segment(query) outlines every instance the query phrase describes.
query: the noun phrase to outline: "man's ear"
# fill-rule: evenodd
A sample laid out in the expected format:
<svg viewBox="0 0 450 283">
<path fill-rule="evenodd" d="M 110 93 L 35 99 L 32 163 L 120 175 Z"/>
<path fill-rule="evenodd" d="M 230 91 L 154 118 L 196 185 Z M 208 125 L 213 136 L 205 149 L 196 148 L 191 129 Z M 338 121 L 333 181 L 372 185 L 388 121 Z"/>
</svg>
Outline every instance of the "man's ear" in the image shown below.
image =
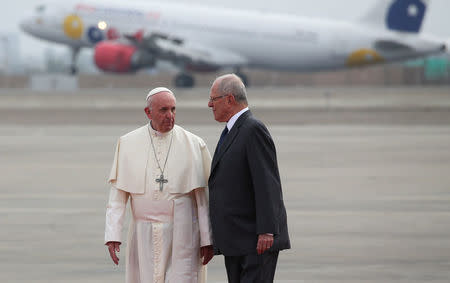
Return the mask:
<svg viewBox="0 0 450 283">
<path fill-rule="evenodd" d="M 231 94 L 227 96 L 226 97 L 226 98 L 229 104 L 231 104 L 231 105 L 235 103 L 235 97 Z"/>
</svg>

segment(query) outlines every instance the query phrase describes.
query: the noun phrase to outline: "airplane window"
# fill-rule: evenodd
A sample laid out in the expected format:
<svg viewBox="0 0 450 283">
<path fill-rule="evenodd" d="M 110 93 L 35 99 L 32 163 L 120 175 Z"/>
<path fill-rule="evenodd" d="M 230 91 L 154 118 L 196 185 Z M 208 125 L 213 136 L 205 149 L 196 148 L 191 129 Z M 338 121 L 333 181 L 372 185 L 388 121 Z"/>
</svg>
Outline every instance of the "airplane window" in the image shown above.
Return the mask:
<svg viewBox="0 0 450 283">
<path fill-rule="evenodd" d="M 40 5 L 36 7 L 36 11 L 39 12 L 44 12 L 45 10 L 45 5 Z"/>
</svg>

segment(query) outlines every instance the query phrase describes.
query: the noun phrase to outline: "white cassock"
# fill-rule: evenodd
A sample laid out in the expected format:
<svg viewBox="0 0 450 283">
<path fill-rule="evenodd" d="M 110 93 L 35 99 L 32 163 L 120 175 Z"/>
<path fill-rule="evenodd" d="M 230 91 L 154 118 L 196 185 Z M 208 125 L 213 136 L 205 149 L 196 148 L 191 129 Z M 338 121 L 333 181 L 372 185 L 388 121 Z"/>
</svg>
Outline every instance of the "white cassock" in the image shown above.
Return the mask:
<svg viewBox="0 0 450 283">
<path fill-rule="evenodd" d="M 126 258 L 126 283 L 164 282 L 175 283 L 206 282 L 206 267 L 202 265 L 200 257 L 200 246 L 212 245 L 208 206 L 207 180 L 209 176 L 211 157 L 206 145 L 202 139 L 176 125 L 169 133 L 159 133 L 146 125 L 119 138 L 112 168 L 108 182 L 112 185 L 106 214 L 105 243 L 111 241 L 121 242 L 121 235 L 127 200 L 130 199 L 132 218 L 128 234 Z M 162 170 L 169 149 L 170 141 L 173 135 L 172 143 L 163 176 L 167 181 L 160 192 L 160 184 L 155 181 L 161 176 L 150 139 L 151 134 L 157 157 Z"/>
</svg>

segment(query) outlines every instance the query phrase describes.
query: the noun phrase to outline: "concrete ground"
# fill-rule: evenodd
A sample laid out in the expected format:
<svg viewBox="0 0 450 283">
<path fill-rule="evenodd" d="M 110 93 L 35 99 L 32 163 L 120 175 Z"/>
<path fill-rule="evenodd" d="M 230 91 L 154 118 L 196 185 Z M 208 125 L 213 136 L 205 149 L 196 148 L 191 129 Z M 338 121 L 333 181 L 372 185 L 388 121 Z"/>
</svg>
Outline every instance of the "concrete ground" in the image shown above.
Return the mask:
<svg viewBox="0 0 450 283">
<path fill-rule="evenodd" d="M 250 88 L 249 93 L 252 112 L 267 124 L 276 144 L 292 245 L 292 249 L 281 253 L 275 282 L 322 282 L 326 283 L 363 282 L 367 283 L 392 282 L 450 282 L 450 88 L 288 88 L 284 89 Z M 144 123 L 143 104 L 146 90 L 85 90 L 79 93 L 33 93 L 22 90 L 0 89 L 0 282 L 124 282 L 124 246 L 121 255 L 122 263 L 114 268 L 103 242 L 104 218 L 108 189 L 105 181 L 110 169 L 116 138 Z M 207 107 L 208 88 L 202 88 L 178 92 L 178 124 L 204 138 L 212 153 L 223 126 L 214 121 Z M 215 257 L 209 265 L 209 282 L 227 282 L 222 257 Z"/>
</svg>

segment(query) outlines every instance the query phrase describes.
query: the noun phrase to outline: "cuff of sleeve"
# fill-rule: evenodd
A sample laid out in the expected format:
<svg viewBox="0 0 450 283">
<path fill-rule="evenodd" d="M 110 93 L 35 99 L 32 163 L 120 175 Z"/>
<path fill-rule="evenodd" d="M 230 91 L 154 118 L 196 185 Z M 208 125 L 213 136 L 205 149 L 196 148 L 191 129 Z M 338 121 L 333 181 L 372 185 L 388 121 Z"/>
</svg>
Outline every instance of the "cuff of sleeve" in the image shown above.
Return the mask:
<svg viewBox="0 0 450 283">
<path fill-rule="evenodd" d="M 119 231 L 105 231 L 105 239 L 104 237 L 105 245 L 108 242 L 114 241 L 115 242 L 121 242 L 121 236 Z"/>
<path fill-rule="evenodd" d="M 200 236 L 200 245 L 201 247 L 206 246 L 212 245 L 212 241 L 210 233 L 202 233 L 201 231 Z"/>
</svg>

